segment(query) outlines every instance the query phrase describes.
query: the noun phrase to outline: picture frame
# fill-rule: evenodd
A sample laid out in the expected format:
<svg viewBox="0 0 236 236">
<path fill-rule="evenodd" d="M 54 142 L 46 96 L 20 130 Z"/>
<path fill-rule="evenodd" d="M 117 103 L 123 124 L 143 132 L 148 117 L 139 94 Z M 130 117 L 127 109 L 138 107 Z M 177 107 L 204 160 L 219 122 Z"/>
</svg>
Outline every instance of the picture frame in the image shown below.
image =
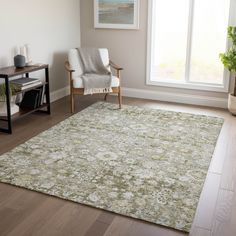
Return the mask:
<svg viewBox="0 0 236 236">
<path fill-rule="evenodd" d="M 140 0 L 94 0 L 94 27 L 97 28 L 120 29 L 131 29 L 135 30 L 139 29 L 139 16 Z"/>
</svg>

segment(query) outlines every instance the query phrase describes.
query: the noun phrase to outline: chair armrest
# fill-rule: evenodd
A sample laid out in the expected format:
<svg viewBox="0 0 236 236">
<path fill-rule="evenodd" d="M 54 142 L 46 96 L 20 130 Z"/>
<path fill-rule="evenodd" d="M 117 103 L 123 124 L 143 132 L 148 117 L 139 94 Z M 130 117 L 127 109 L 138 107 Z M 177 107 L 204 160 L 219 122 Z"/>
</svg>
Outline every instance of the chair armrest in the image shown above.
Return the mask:
<svg viewBox="0 0 236 236">
<path fill-rule="evenodd" d="M 65 68 L 67 71 L 73 73 L 71 72 L 75 72 L 75 70 L 72 70 L 70 67 L 70 65 L 68 61 L 66 61 L 65 64 Z"/>
<path fill-rule="evenodd" d="M 109 65 L 113 68 L 117 70 L 123 70 L 123 68 L 117 65 L 113 62 L 110 60 L 109 63 Z"/>
</svg>

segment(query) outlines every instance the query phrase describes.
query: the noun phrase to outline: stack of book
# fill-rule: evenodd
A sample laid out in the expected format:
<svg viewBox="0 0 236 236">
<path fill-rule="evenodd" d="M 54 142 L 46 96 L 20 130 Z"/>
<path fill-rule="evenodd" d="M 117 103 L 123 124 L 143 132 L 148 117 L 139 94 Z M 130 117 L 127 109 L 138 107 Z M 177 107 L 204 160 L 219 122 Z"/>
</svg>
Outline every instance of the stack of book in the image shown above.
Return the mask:
<svg viewBox="0 0 236 236">
<path fill-rule="evenodd" d="M 12 80 L 11 83 L 17 91 L 21 92 L 22 95 L 19 95 L 22 97 L 18 103 L 20 108 L 25 109 L 35 109 L 43 105 L 44 101 L 45 87 L 40 79 L 24 77 L 23 78 Z"/>
<path fill-rule="evenodd" d="M 40 85 L 42 85 L 42 84 L 41 80 L 33 78 L 29 78 L 23 77 L 24 78 L 16 79 L 11 81 L 11 85 L 12 83 L 16 89 L 17 90 L 21 91 L 32 88 L 33 87 Z"/>
<path fill-rule="evenodd" d="M 40 87 L 27 91 L 24 93 L 23 98 L 20 104 L 20 108 L 35 109 L 41 106 L 44 102 L 45 87 L 44 85 Z"/>
</svg>

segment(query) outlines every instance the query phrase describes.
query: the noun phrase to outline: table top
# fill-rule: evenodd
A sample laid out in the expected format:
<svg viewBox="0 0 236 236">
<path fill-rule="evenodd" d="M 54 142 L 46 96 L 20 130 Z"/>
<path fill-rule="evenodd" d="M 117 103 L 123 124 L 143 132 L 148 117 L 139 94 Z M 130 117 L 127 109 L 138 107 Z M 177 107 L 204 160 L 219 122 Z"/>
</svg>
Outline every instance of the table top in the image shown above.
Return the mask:
<svg viewBox="0 0 236 236">
<path fill-rule="evenodd" d="M 16 68 L 15 66 L 11 66 L 2 68 L 0 68 L 0 78 L 11 77 L 28 73 L 48 68 L 48 64 L 34 64 L 36 65 L 28 66 L 27 66 L 23 68 Z"/>
</svg>

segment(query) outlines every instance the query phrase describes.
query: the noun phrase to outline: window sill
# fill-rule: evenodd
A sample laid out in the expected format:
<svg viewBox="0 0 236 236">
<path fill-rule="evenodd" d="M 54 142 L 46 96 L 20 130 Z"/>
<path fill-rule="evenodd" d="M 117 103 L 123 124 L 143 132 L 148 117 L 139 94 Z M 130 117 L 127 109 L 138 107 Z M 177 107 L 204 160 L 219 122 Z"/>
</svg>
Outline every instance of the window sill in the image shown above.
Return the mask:
<svg viewBox="0 0 236 236">
<path fill-rule="evenodd" d="M 224 85 L 210 84 L 192 83 L 187 83 L 182 81 L 180 82 L 171 82 L 157 81 L 149 80 L 149 78 L 146 82 L 147 85 L 151 85 L 165 87 L 178 88 L 195 90 L 206 91 L 219 92 L 224 93 L 228 93 L 229 91 L 228 86 L 224 87 Z"/>
</svg>

